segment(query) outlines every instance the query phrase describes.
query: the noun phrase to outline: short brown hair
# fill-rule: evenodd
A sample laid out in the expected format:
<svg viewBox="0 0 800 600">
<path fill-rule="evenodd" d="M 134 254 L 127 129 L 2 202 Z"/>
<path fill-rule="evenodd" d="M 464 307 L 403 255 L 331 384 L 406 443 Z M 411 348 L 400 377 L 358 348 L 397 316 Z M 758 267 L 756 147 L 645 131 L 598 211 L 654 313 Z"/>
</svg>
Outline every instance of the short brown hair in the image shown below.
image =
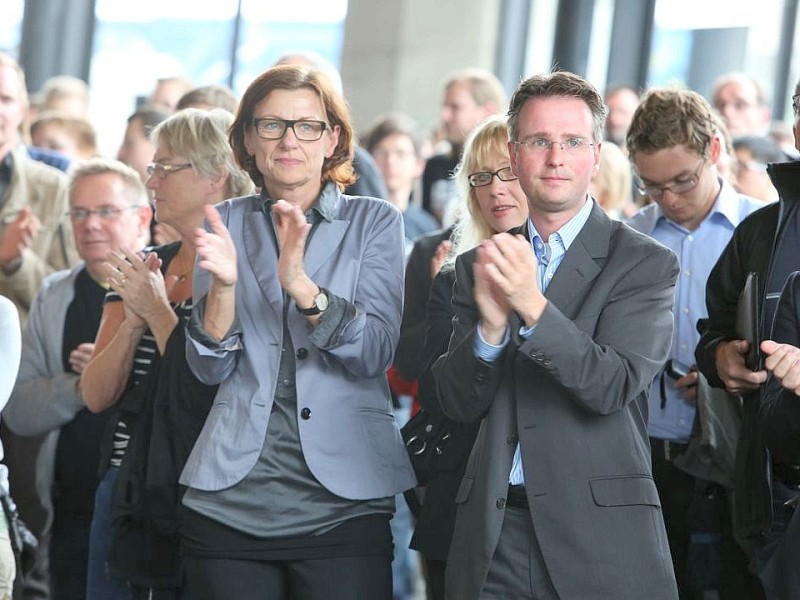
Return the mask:
<svg viewBox="0 0 800 600">
<path fill-rule="evenodd" d="M 362 144 L 371 155 L 377 146 L 386 138 L 393 135 L 402 135 L 407 137 L 411 140 L 417 159 L 422 156 L 423 137 L 419 126 L 415 120 L 409 115 L 402 113 L 389 113 L 378 118 L 362 139 Z"/>
<path fill-rule="evenodd" d="M 445 80 L 444 88 L 446 89 L 455 84 L 462 84 L 467 87 L 476 105 L 481 106 L 492 103 L 495 113 L 501 114 L 506 107 L 506 92 L 498 78 L 489 71 L 477 68 L 469 68 L 450 73 Z"/>
<path fill-rule="evenodd" d="M 229 140 L 238 164 L 248 173 L 257 187 L 264 187 L 263 176 L 256 165 L 254 157 L 247 152 L 244 141 L 247 128 L 252 126 L 253 113 L 257 104 L 263 100 L 276 90 L 296 90 L 307 88 L 318 94 L 326 112 L 326 117 L 331 127 L 340 127 L 339 136 L 337 145 L 332 155 L 323 162 L 321 182 L 332 181 L 342 190 L 356 180 L 352 164 L 354 149 L 354 136 L 348 108 L 344 99 L 327 76 L 321 70 L 293 65 L 281 65 L 270 68 L 252 82 L 242 97 L 235 120 L 231 126 Z"/>
<path fill-rule="evenodd" d="M 683 144 L 705 158 L 708 158 L 711 141 L 717 134 L 717 121 L 714 117 L 711 106 L 701 95 L 688 89 L 668 88 L 648 90 L 634 114 L 632 122 L 626 137 L 626 145 L 632 160 L 637 152 L 651 153 Z"/>
<path fill-rule="evenodd" d="M 235 115 L 238 105 L 238 99 L 233 91 L 228 87 L 223 85 L 213 84 L 194 88 L 183 95 L 177 103 L 176 110 L 180 110 L 190 107 L 198 107 L 198 105 L 220 108 L 227 110 Z"/>
<path fill-rule="evenodd" d="M 558 97 L 572 97 L 585 101 L 593 116 L 594 126 L 594 142 L 602 141 L 607 109 L 602 97 L 593 85 L 578 75 L 567 71 L 556 71 L 548 74 L 535 75 L 521 82 L 511 99 L 508 114 L 508 124 L 510 141 L 518 141 L 519 130 L 518 123 L 519 114 L 523 106 L 530 100 L 535 98 Z"/>
</svg>

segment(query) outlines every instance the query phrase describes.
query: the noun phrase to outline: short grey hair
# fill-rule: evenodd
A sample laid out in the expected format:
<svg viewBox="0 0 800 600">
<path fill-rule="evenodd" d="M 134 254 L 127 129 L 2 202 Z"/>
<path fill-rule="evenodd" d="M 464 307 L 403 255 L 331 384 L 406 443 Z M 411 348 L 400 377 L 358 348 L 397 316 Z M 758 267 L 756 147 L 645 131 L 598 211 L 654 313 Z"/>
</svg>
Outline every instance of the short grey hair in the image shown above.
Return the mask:
<svg viewBox="0 0 800 600">
<path fill-rule="evenodd" d="M 122 181 L 125 187 L 125 194 L 129 201 L 130 206 L 149 206 L 149 198 L 147 190 L 138 172 L 118 160 L 102 157 L 95 157 L 79 163 L 68 172 L 68 196 L 71 203 L 75 189 L 82 180 L 95 175 L 114 174 Z"/>
</svg>

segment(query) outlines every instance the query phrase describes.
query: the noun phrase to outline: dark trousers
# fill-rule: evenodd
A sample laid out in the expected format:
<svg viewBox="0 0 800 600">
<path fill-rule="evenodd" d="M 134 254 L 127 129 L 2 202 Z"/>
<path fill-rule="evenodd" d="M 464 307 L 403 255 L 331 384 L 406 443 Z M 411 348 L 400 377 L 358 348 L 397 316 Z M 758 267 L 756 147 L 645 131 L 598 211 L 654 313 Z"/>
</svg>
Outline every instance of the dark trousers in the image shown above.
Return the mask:
<svg viewBox="0 0 800 600">
<path fill-rule="evenodd" d="M 51 583 L 53 600 L 83 600 L 86 596 L 89 537 L 91 515 L 59 514 L 57 509 L 53 526 L 50 550 Z"/>
<path fill-rule="evenodd" d="M 427 600 L 444 600 L 446 561 L 424 559 Z"/>
<path fill-rule="evenodd" d="M 686 580 L 687 553 L 690 541 L 689 510 L 694 496 L 695 486 L 695 478 L 674 466 L 673 461 L 677 454 L 685 451 L 685 446 L 669 444 L 662 440 L 651 438 L 651 442 L 653 477 L 659 494 L 679 595 L 681 599 L 691 598 Z"/>
<path fill-rule="evenodd" d="M 665 446 L 662 440 L 651 439 L 653 474 L 660 497 L 680 598 L 686 600 L 712 598 L 722 600 L 759 600 L 765 598 L 760 583 L 750 571 L 747 557 L 733 535 L 729 495 L 723 487 L 717 484 L 698 480 L 674 466 L 672 460 L 684 450 L 680 445 Z"/>
<path fill-rule="evenodd" d="M 187 557 L 185 563 L 191 597 L 195 600 L 264 600 L 361 600 L 365 599 L 392 600 L 392 584 L 391 557 L 375 556 L 348 557 L 290 561 L 256 561 Z"/>
</svg>

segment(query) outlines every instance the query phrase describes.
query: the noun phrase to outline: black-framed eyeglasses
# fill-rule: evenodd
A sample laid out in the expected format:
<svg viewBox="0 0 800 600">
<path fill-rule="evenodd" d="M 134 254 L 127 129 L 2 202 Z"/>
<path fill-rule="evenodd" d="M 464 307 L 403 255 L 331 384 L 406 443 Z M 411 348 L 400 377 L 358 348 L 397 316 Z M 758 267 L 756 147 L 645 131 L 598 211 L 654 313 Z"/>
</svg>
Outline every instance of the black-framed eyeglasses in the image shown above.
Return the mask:
<svg viewBox="0 0 800 600">
<path fill-rule="evenodd" d="M 151 177 L 156 175 L 160 178 L 164 178 L 173 173 L 192 167 L 192 163 L 185 163 L 174 165 L 156 163 L 152 163 L 146 166 L 147 175 Z"/>
<path fill-rule="evenodd" d="M 122 213 L 131 210 L 140 208 L 142 205 L 133 205 L 124 208 L 120 208 L 109 206 L 103 206 L 96 209 L 76 208 L 70 210 L 65 214 L 74 222 L 82 222 L 89 218 L 93 214 L 106 221 L 112 221 L 118 219 Z"/>
<path fill-rule="evenodd" d="M 505 167 L 493 172 L 486 171 L 476 172 L 471 174 L 467 177 L 470 187 L 483 187 L 491 184 L 493 179 L 495 176 L 501 181 L 507 182 L 517 180 L 517 176 L 512 171 L 511 166 Z"/>
<path fill-rule="evenodd" d="M 330 127 L 324 121 L 304 119 L 296 120 L 291 120 L 272 118 L 255 118 L 251 120 L 251 124 L 255 129 L 258 136 L 263 139 L 272 140 L 277 140 L 282 138 L 285 134 L 288 128 L 292 129 L 296 138 L 300 141 L 317 141 L 321 138 L 325 130 Z"/>
<path fill-rule="evenodd" d="M 649 197 L 654 200 L 660 199 L 664 193 L 668 191 L 674 194 L 681 194 L 689 192 L 696 187 L 699 181 L 701 171 L 706 164 L 706 160 L 702 159 L 696 170 L 689 178 L 676 181 L 670 184 L 662 186 L 654 185 L 645 185 L 637 175 L 637 189 L 640 195 Z"/>
<path fill-rule="evenodd" d="M 534 138 L 522 141 L 515 141 L 514 144 L 521 146 L 533 152 L 540 154 L 551 151 L 557 145 L 561 150 L 571 154 L 577 154 L 587 148 L 591 148 L 595 145 L 584 138 L 579 137 L 575 137 L 562 141 L 555 141 L 544 138 Z"/>
<path fill-rule="evenodd" d="M 796 116 L 800 110 L 800 94 L 796 94 L 792 96 L 792 108 Z"/>
</svg>

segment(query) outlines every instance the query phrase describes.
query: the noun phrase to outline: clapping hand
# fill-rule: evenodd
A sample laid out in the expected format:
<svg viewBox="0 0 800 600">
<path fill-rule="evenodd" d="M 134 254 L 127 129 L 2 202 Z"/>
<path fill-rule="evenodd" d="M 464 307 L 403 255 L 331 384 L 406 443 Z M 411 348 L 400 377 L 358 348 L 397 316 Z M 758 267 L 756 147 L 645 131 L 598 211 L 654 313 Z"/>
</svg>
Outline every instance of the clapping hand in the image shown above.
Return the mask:
<svg viewBox="0 0 800 600">
<path fill-rule="evenodd" d="M 79 375 L 82 374 L 84 369 L 91 359 L 94 352 L 95 344 L 93 343 L 82 343 L 70 352 L 69 359 L 69 364 L 73 371 Z"/>
<path fill-rule="evenodd" d="M 38 218 L 32 212 L 30 207 L 26 206 L 16 214 L 16 218 L 5 226 L 0 239 L 0 267 L 9 272 L 15 271 L 19 264 L 23 250 L 30 247 L 41 228 L 41 224 Z"/>
<path fill-rule="evenodd" d="M 224 287 L 233 287 L 237 280 L 237 257 L 235 248 L 229 232 L 222 221 L 218 211 L 214 206 L 208 205 L 204 208 L 206 217 L 213 231 L 209 232 L 202 228 L 196 230 L 195 240 L 196 250 L 199 257 L 198 266 L 208 271 L 213 277 L 217 285 Z"/>
<path fill-rule="evenodd" d="M 284 200 L 277 200 L 272 207 L 272 212 L 278 233 L 280 252 L 278 263 L 278 272 L 281 285 L 292 297 L 297 297 L 302 287 L 307 285 L 309 281 L 304 269 L 304 262 L 305 245 L 311 226 L 306 220 L 302 211 L 299 207 Z"/>
<path fill-rule="evenodd" d="M 155 314 L 165 311 L 172 311 L 169 303 L 165 280 L 160 270 L 161 261 L 156 254 L 152 252 L 143 257 L 123 247 L 119 252 L 115 251 L 110 252 L 108 257 L 109 283 L 112 289 L 122 298 L 126 319 L 134 328 L 144 328 Z"/>
</svg>

